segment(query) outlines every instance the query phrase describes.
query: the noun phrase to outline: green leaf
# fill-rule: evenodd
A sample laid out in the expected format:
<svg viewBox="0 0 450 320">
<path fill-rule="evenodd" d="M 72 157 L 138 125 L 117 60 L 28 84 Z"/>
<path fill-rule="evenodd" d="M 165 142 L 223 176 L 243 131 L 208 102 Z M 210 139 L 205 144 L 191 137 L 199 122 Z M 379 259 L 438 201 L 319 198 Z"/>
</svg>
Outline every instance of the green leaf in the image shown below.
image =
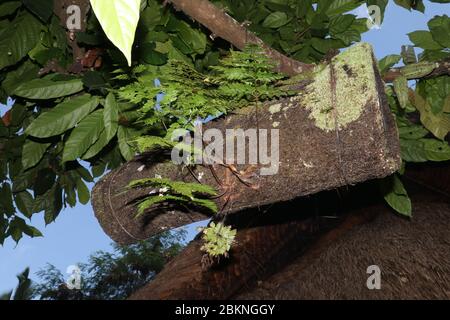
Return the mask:
<svg viewBox="0 0 450 320">
<path fill-rule="evenodd" d="M 55 182 L 56 176 L 55 172 L 51 169 L 49 168 L 44 168 L 46 169 L 39 170 L 33 188 L 35 195 L 42 195 L 44 194 L 54 186 Z"/>
<path fill-rule="evenodd" d="M 432 112 L 431 108 L 427 102 L 416 92 L 415 92 L 410 95 L 411 101 L 420 113 L 420 118 L 423 125 L 438 138 L 442 140 L 446 137 L 450 130 L 450 115 L 442 112 L 440 114 L 436 115 Z"/>
<path fill-rule="evenodd" d="M 290 20 L 287 15 L 286 13 L 277 11 L 279 12 L 274 12 L 272 13 L 264 20 L 263 25 L 264 27 L 276 29 L 281 27 L 287 24 Z"/>
<path fill-rule="evenodd" d="M 185 54 L 192 53 L 189 51 L 192 51 L 199 54 L 203 54 L 205 52 L 207 40 L 206 39 L 206 35 L 202 32 L 198 30 L 193 28 L 186 22 L 181 20 L 177 20 L 176 25 L 176 30 L 178 33 L 178 38 L 182 42 L 180 43 L 175 43 L 177 39 L 172 37 L 172 41 L 176 47 L 182 51 L 182 43 L 187 47 L 189 52 L 185 52 Z"/>
<path fill-rule="evenodd" d="M 0 188 L 0 208 L 2 212 L 8 216 L 9 216 L 15 213 L 15 209 L 12 200 L 12 195 L 11 186 L 7 183 L 3 183 L 1 187 Z"/>
<path fill-rule="evenodd" d="M 76 182 L 71 180 L 71 181 L 64 186 L 65 203 L 69 205 L 69 206 L 73 208 L 76 204 L 77 203 L 76 186 Z"/>
<path fill-rule="evenodd" d="M 450 147 L 447 142 L 434 139 L 426 139 L 412 140 L 400 139 L 401 147 L 401 151 L 403 160 L 410 162 L 419 162 L 434 161 L 438 162 L 450 160 Z"/>
<path fill-rule="evenodd" d="M 424 127 L 420 125 L 410 125 L 412 126 L 399 127 L 399 134 L 401 139 L 415 140 L 423 138 L 430 133 Z"/>
<path fill-rule="evenodd" d="M 134 40 L 136 30 L 140 15 L 141 0 L 111 0 L 107 1 L 101 0 L 91 0 L 91 5 L 93 10 L 105 33 L 112 43 L 118 47 L 125 56 L 130 66 L 132 61 L 131 56 L 132 47 Z"/>
<path fill-rule="evenodd" d="M 115 97 L 113 93 L 109 93 L 105 101 L 104 118 L 104 122 L 106 138 L 108 142 L 116 135 L 118 127 L 119 113 L 119 108 Z"/>
<path fill-rule="evenodd" d="M 450 160 L 450 147 L 446 141 L 441 141 L 434 139 L 423 139 L 424 147 L 427 157 L 428 160 L 437 162 Z"/>
<path fill-rule="evenodd" d="M 349 29 L 355 20 L 356 17 L 353 15 L 348 14 L 344 15 L 340 15 L 333 18 L 330 22 L 330 33 L 331 35 L 335 35 L 344 32 Z"/>
<path fill-rule="evenodd" d="M 361 5 L 360 1 L 354 0 L 335 0 L 331 1 L 325 1 L 329 3 L 326 7 L 326 13 L 328 16 L 332 16 L 341 14 L 352 10 L 357 8 L 357 7 Z M 322 3 L 324 2 L 323 0 Z"/>
<path fill-rule="evenodd" d="M 25 220 L 16 216 L 10 223 L 10 232 L 13 239 L 17 242 L 22 238 L 23 233 L 31 237 L 41 237 L 42 235 L 40 231 L 34 227 L 26 224 Z M 14 299 L 17 299 L 24 294 L 23 290 L 24 290 L 30 286 L 23 287 L 24 284 L 23 281 L 28 278 L 28 270 L 25 270 L 23 274 L 18 276 L 19 280 L 19 285 L 15 292 Z"/>
<path fill-rule="evenodd" d="M 155 50 L 155 45 L 152 43 L 146 43 L 142 45 L 141 46 L 139 52 L 141 53 L 139 54 L 142 61 L 148 64 L 159 66 L 163 65 L 167 63 L 168 58 L 167 54 L 161 53 Z"/>
<path fill-rule="evenodd" d="M 63 162 L 72 161 L 83 156 L 83 155 L 99 138 L 101 133 L 104 129 L 103 120 L 103 110 L 99 110 L 94 112 L 81 121 L 78 125 L 72 132 L 68 140 L 65 145 L 63 155 Z"/>
<path fill-rule="evenodd" d="M 92 182 L 94 181 L 92 176 L 89 171 L 85 168 L 81 166 L 80 166 L 76 168 L 76 170 L 77 174 L 86 182 Z"/>
<path fill-rule="evenodd" d="M 395 3 L 400 6 L 410 11 L 412 9 L 422 12 L 426 11 L 425 10 L 425 7 L 422 0 L 394 0 Z"/>
<path fill-rule="evenodd" d="M 12 190 L 14 194 L 15 193 L 23 191 L 30 187 L 31 183 L 32 184 L 33 177 L 31 172 L 20 172 L 20 174 L 14 177 Z"/>
<path fill-rule="evenodd" d="M 20 226 L 15 223 L 16 219 L 20 219 L 16 217 L 10 224 L 8 231 L 9 234 L 13 240 L 17 243 L 18 243 L 23 236 L 23 232 Z"/>
<path fill-rule="evenodd" d="M 78 179 L 76 183 L 77 190 L 79 202 L 84 205 L 88 203 L 90 199 L 90 193 L 88 188 L 81 179 Z"/>
<path fill-rule="evenodd" d="M 395 92 L 401 108 L 406 109 L 408 104 L 409 99 L 408 94 L 408 85 L 407 78 L 404 76 L 398 76 L 393 82 Z"/>
<path fill-rule="evenodd" d="M 27 218 L 31 218 L 32 214 L 33 214 L 34 200 L 31 194 L 27 191 L 23 191 L 18 193 L 14 196 L 16 205 L 20 212 L 24 214 Z"/>
<path fill-rule="evenodd" d="M 104 162 L 98 162 L 98 164 L 93 165 L 92 168 L 92 173 L 95 178 L 102 176 L 105 171 L 106 167 L 106 163 Z"/>
<path fill-rule="evenodd" d="M 380 181 L 380 187 L 386 201 L 391 207 L 399 213 L 403 215 L 408 217 L 412 217 L 412 208 L 411 201 L 401 181 L 396 174 Z"/>
<path fill-rule="evenodd" d="M 350 45 L 351 43 L 360 41 L 361 39 L 361 33 L 357 30 L 351 29 L 349 29 L 341 33 L 335 35 L 334 38 L 337 39 L 342 40 L 346 46 Z"/>
<path fill-rule="evenodd" d="M 420 96 L 424 98 L 431 108 L 432 114 L 438 115 L 443 112 L 450 113 L 450 77 L 446 76 L 437 77 L 429 78 L 425 80 L 422 79 L 417 86 L 417 92 Z M 428 108 L 428 106 L 425 107 Z"/>
<path fill-rule="evenodd" d="M 311 43 L 312 47 L 321 53 L 325 54 L 325 53 L 329 52 L 329 50 L 338 48 L 344 46 L 344 44 L 341 40 L 333 39 L 327 39 L 317 38 L 315 37 L 311 39 Z"/>
<path fill-rule="evenodd" d="M 5 79 L 2 83 L 2 86 L 5 90 L 8 95 L 12 96 L 17 87 L 24 83 L 34 79 L 38 77 L 39 67 L 30 61 L 29 60 L 24 63 L 16 70 L 8 72 Z"/>
<path fill-rule="evenodd" d="M 14 91 L 14 95 L 25 98 L 31 99 L 35 99 L 44 100 L 57 98 L 71 95 L 79 92 L 83 90 L 83 83 L 81 79 L 76 79 L 65 81 L 53 81 L 49 79 L 43 78 L 45 79 L 35 79 L 25 83 L 21 85 Z"/>
<path fill-rule="evenodd" d="M 136 215 L 136 219 L 137 218 L 143 215 L 147 209 L 151 208 L 155 205 L 160 203 L 172 201 L 177 202 L 185 202 L 186 200 L 182 197 L 174 196 L 170 195 L 167 195 L 163 196 L 154 196 L 148 197 L 137 205 L 138 211 Z"/>
<path fill-rule="evenodd" d="M 89 71 L 84 75 L 82 80 L 84 85 L 91 90 L 99 89 L 103 88 L 108 85 L 100 72 L 96 71 Z"/>
<path fill-rule="evenodd" d="M 11 110 L 11 121 L 10 126 L 14 126 L 17 127 L 21 126 L 23 121 L 26 116 L 27 112 L 27 107 L 18 103 L 14 105 Z"/>
<path fill-rule="evenodd" d="M 39 21 L 30 14 L 25 13 L 13 20 L 13 21 L 6 30 L 2 32 L 0 39 L 0 70 L 16 63 L 26 56 L 30 50 L 34 48 L 39 40 L 39 36 L 42 28 L 43 27 Z"/>
<path fill-rule="evenodd" d="M 98 106 L 99 102 L 98 98 L 87 94 L 75 98 L 69 99 L 61 103 L 49 111 L 42 114 L 35 120 L 31 124 L 26 130 L 26 133 L 32 136 L 40 138 L 47 138 L 61 134 L 68 130 L 73 128 L 80 121 L 88 115 L 93 110 Z"/>
<path fill-rule="evenodd" d="M 138 131 L 137 131 L 133 129 L 121 126 L 119 126 L 118 131 L 119 146 L 121 153 L 125 160 L 129 161 L 133 159 L 135 155 L 135 153 L 129 143 L 132 140 L 138 135 Z"/>
<path fill-rule="evenodd" d="M 378 65 L 381 73 L 385 73 L 387 71 L 395 65 L 400 62 L 401 58 L 401 56 L 399 55 L 388 55 L 379 61 Z"/>
<path fill-rule="evenodd" d="M 39 237 L 43 237 L 43 234 L 36 228 L 32 226 L 28 225 L 24 227 L 23 232 L 29 236 L 29 237 L 34 238 Z"/>
<path fill-rule="evenodd" d="M 108 144 L 110 140 L 107 139 L 107 135 L 105 130 L 103 130 L 100 135 L 98 140 L 90 147 L 82 157 L 82 159 L 87 160 L 92 158 L 100 153 Z"/>
<path fill-rule="evenodd" d="M 60 212 L 62 208 L 62 191 L 60 185 L 56 185 L 44 195 L 44 203 L 43 203 L 45 211 L 44 218 L 46 225 L 50 224 L 56 219 Z"/>
<path fill-rule="evenodd" d="M 428 31 L 419 30 L 408 34 L 408 35 L 410 39 L 414 44 L 416 46 L 420 47 L 424 49 L 433 50 L 441 50 L 443 47 L 433 39 L 432 34 Z"/>
<path fill-rule="evenodd" d="M 446 15 L 442 15 L 444 16 L 436 16 L 428 22 L 428 25 L 432 35 L 433 39 L 443 47 L 446 48 L 450 48 L 450 18 Z"/>
<path fill-rule="evenodd" d="M 22 1 L 27 8 L 37 16 L 44 22 L 47 22 L 51 16 L 53 12 L 53 0 L 22 0 Z"/>
<path fill-rule="evenodd" d="M 39 143 L 28 139 L 25 143 L 23 147 L 22 154 L 22 162 L 23 170 L 26 170 L 30 168 L 35 166 L 41 160 L 47 149 L 48 149 L 51 144 L 49 143 Z"/>
<path fill-rule="evenodd" d="M 20 1 L 9 1 L 0 5 L 0 17 L 2 17 L 10 15 L 16 12 L 18 8 L 20 8 L 22 4 Z"/>
</svg>

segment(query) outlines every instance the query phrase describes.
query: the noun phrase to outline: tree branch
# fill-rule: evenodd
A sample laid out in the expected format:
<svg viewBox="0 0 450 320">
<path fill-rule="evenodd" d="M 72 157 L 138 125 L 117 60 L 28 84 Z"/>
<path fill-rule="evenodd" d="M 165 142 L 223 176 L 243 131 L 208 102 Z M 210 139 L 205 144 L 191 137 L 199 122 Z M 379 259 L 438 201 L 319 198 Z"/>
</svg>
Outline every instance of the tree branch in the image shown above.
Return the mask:
<svg viewBox="0 0 450 320">
<path fill-rule="evenodd" d="M 264 44 L 264 42 L 253 33 L 249 31 L 241 24 L 207 0 L 169 0 L 174 6 L 176 10 L 182 11 L 193 19 L 200 23 L 210 30 L 213 34 L 227 41 L 239 49 L 243 49 L 248 44 L 257 44 L 263 47 L 268 57 L 272 58 L 277 65 L 276 71 L 292 76 L 312 69 L 314 65 L 310 64 L 306 64 L 290 58 Z"/>
<path fill-rule="evenodd" d="M 430 74 L 424 77 L 420 77 L 420 79 L 426 78 L 430 78 L 439 76 L 444 75 L 450 75 L 450 60 L 448 59 L 443 61 L 439 62 L 439 66 L 434 69 Z M 390 83 L 392 82 L 397 78 L 403 74 L 401 72 L 402 68 L 394 68 L 388 71 L 387 71 L 385 75 L 384 74 L 383 79 L 386 83 Z"/>
</svg>

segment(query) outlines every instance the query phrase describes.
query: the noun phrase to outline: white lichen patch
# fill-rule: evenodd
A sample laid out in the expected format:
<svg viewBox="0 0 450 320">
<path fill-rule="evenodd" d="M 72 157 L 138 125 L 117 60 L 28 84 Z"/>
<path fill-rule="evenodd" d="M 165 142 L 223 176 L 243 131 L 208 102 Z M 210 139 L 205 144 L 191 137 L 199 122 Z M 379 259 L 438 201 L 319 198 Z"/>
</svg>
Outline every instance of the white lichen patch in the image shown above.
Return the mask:
<svg viewBox="0 0 450 320">
<path fill-rule="evenodd" d="M 269 111 L 272 115 L 277 113 L 281 112 L 282 105 L 280 104 L 282 103 L 276 103 L 278 104 L 274 104 L 269 107 Z"/>
<path fill-rule="evenodd" d="M 304 96 L 303 101 L 304 106 L 310 111 L 309 118 L 314 119 L 317 127 L 327 131 L 332 130 L 335 126 L 332 110 L 332 101 L 331 78 L 330 66 L 327 66 L 317 73 L 312 84 L 309 85 L 306 89 L 307 94 Z"/>
<path fill-rule="evenodd" d="M 372 49 L 370 45 L 366 43 L 361 43 L 334 57 L 330 66 L 328 65 L 317 72 L 313 83 L 306 88 L 306 93 L 302 99 L 303 104 L 310 112 L 310 118 L 314 120 L 316 126 L 326 131 L 331 131 L 337 128 L 342 129 L 359 118 L 367 104 L 377 96 L 376 84 L 374 71 Z M 332 72 L 331 66 L 335 77 L 335 90 L 333 94 L 331 77 Z M 333 100 L 335 98 L 336 108 L 333 108 Z"/>
</svg>

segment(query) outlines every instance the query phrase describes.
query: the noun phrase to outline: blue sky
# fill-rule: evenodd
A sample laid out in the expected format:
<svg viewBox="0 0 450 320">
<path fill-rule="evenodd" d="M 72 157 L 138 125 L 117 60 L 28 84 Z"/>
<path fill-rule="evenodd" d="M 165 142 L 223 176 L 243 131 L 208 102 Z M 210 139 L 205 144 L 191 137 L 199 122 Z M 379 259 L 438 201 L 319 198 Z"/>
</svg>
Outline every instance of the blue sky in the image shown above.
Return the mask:
<svg viewBox="0 0 450 320">
<path fill-rule="evenodd" d="M 25 238 L 16 246 L 14 242 L 8 240 L 0 250 L 0 293 L 10 290 L 17 284 L 16 275 L 27 267 L 31 267 L 32 279 L 36 279 L 34 273 L 44 267 L 46 263 L 51 263 L 64 272 L 71 265 L 81 262 L 85 262 L 90 254 L 98 250 L 111 250 L 111 241 L 103 232 L 94 216 L 91 205 L 79 205 L 74 208 L 67 209 L 62 212 L 54 224 L 45 227 L 42 214 L 33 215 L 32 223 L 44 233 L 44 237 L 35 239 Z M 374 29 L 363 35 L 363 41 L 371 43 L 374 47 L 377 58 L 381 58 L 389 54 L 399 54 L 402 45 L 410 44 L 407 33 L 421 29 L 427 29 L 427 22 L 435 15 L 450 14 L 450 5 L 432 3 L 425 1 L 427 6 L 425 14 L 414 11 L 410 12 L 395 5 L 390 1 L 382 27 L 378 29 Z M 364 9 L 357 12 L 363 14 Z"/>
</svg>

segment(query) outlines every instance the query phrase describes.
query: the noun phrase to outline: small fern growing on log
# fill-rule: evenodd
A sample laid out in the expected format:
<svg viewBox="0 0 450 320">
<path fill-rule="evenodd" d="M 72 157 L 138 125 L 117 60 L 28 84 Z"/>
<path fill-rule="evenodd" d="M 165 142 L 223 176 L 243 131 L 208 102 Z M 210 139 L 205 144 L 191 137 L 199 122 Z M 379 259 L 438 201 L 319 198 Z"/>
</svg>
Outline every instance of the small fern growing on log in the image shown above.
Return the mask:
<svg viewBox="0 0 450 320">
<path fill-rule="evenodd" d="M 211 74 L 202 74 L 183 61 L 171 61 L 166 65 L 158 69 L 139 66 L 132 73 L 134 81 L 120 89 L 118 93 L 119 97 L 139 106 L 140 122 L 151 132 L 160 132 L 159 136 L 143 135 L 133 141 L 138 152 L 142 153 L 156 149 L 170 149 L 181 144 L 170 140 L 172 130 L 179 129 L 193 130 L 196 122 L 223 115 L 240 108 L 252 105 L 257 109 L 260 102 L 295 94 L 280 85 L 285 76 L 274 71 L 274 65 L 264 54 L 261 48 L 255 45 L 249 45 L 242 51 L 231 51 L 228 56 L 220 60 L 218 65 L 211 68 Z M 187 183 L 160 178 L 150 178 L 133 181 L 129 184 L 129 188 L 155 188 L 151 193 L 137 203 L 139 217 L 150 208 L 159 204 L 171 203 L 204 208 L 214 213 L 219 212 L 216 204 L 211 198 L 217 194 L 212 187 L 196 183 Z M 209 227 L 203 230 L 204 245 L 200 249 L 213 259 L 227 257 L 237 231 L 220 223 L 216 224 L 212 222 Z M 202 150 L 193 150 L 192 146 L 186 145 L 186 150 L 194 154 Z M 160 79 L 157 85 L 154 79 Z"/>
<path fill-rule="evenodd" d="M 249 45 L 242 51 L 231 51 L 229 55 L 219 61 L 219 65 L 211 67 L 211 74 L 200 73 L 191 66 L 182 61 L 172 60 L 166 65 L 159 68 L 138 66 L 134 71 L 135 81 L 119 89 L 118 94 L 121 99 L 128 101 L 139 106 L 140 120 L 150 131 L 160 131 L 167 138 L 169 132 L 177 128 L 192 130 L 196 121 L 202 121 L 208 118 L 221 116 L 240 108 L 279 97 L 283 97 L 294 94 L 279 86 L 279 81 L 286 76 L 273 71 L 273 64 L 263 53 L 261 48 L 255 45 Z M 155 79 L 159 79 L 160 85 L 155 85 Z M 159 142 L 151 138 L 149 141 Z"/>
<path fill-rule="evenodd" d="M 155 188 L 148 196 L 138 202 L 137 206 L 138 208 L 138 217 L 145 213 L 146 210 L 155 205 L 165 203 L 170 203 L 183 204 L 189 206 L 200 207 L 208 210 L 214 213 L 217 213 L 218 209 L 214 201 L 206 197 L 216 196 L 216 191 L 210 186 L 197 183 L 187 183 L 179 181 L 173 181 L 169 179 L 156 177 L 157 178 L 146 178 L 132 181 L 127 187 L 137 189 L 150 187 Z"/>
<path fill-rule="evenodd" d="M 200 250 L 204 251 L 209 257 L 213 258 L 227 257 L 232 245 L 234 244 L 237 231 L 233 229 L 229 226 L 226 226 L 221 223 L 217 223 L 211 222 L 209 226 L 203 230 L 203 234 L 202 239 L 204 243 Z"/>
<path fill-rule="evenodd" d="M 245 106 L 255 102 L 268 100 L 289 94 L 277 85 L 277 82 L 286 77 L 273 71 L 274 65 L 272 61 L 265 55 L 260 47 L 256 45 L 249 45 L 242 51 L 232 51 L 229 56 L 221 60 L 218 66 L 212 66 L 211 69 L 215 71 L 216 75 L 213 79 L 214 82 L 220 85 L 218 89 L 220 96 L 229 101 L 233 101 L 238 106 Z"/>
</svg>

